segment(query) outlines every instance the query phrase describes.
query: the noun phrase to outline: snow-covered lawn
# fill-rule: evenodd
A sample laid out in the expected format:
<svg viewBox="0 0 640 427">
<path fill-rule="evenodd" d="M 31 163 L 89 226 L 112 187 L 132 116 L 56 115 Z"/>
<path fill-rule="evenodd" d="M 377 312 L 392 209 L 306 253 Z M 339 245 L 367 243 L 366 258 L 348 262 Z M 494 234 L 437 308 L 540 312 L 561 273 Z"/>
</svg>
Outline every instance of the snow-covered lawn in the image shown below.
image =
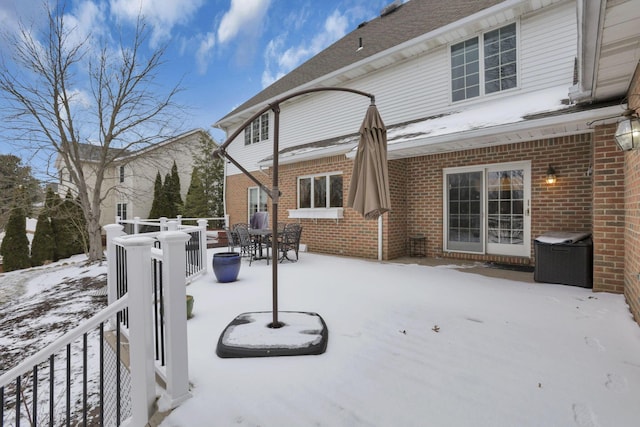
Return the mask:
<svg viewBox="0 0 640 427">
<path fill-rule="evenodd" d="M 636 427 L 640 418 L 640 328 L 632 319 L 623 297 L 576 287 L 499 279 L 456 269 L 453 265 L 435 267 L 379 262 L 301 253 L 299 262 L 279 264 L 279 310 L 320 313 L 329 328 L 328 351 L 318 356 L 221 359 L 215 354 L 217 342 L 224 328 L 240 313 L 271 310 L 271 269 L 264 261 L 242 264 L 238 282 L 218 284 L 211 271 L 187 287 L 187 292 L 195 297 L 194 317 L 188 321 L 190 374 L 194 396 L 170 414 L 161 426 L 410 426 L 593 426 Z M 77 305 L 87 308 L 90 301 L 101 303 L 77 279 L 103 276 L 104 266 L 81 267 L 77 264 L 27 272 L 0 274 L 0 291 L 4 290 L 4 303 L 0 303 L 0 353 L 15 352 L 23 339 L 10 331 L 26 332 L 30 322 L 19 323 L 14 316 L 28 304 L 45 303 L 61 286 L 78 290 Z M 35 316 L 33 320 L 55 326 L 61 318 L 80 319 L 70 307 L 60 307 L 51 314 Z M 45 332 L 37 332 L 44 344 Z"/>
<path fill-rule="evenodd" d="M 85 266 L 86 258 L 83 254 L 45 266 L 0 274 L 0 374 L 10 369 L 26 358 L 32 355 L 106 306 L 107 302 L 106 293 L 100 292 L 106 285 L 106 264 L 101 265 Z"/>
</svg>

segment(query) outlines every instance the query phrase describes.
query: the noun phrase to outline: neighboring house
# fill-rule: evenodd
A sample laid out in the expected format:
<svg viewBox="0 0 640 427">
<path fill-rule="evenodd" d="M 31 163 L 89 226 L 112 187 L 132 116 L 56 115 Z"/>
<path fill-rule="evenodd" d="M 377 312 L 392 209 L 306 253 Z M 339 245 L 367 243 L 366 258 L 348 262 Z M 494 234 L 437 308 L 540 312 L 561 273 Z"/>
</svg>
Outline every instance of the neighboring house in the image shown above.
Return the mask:
<svg viewBox="0 0 640 427">
<path fill-rule="evenodd" d="M 426 235 L 427 256 L 535 265 L 534 238 L 548 231 L 592 232 L 594 254 L 593 281 L 595 291 L 625 292 L 625 157 L 612 138 L 626 105 L 626 97 L 640 57 L 640 10 L 637 1 L 575 0 L 447 0 L 411 0 L 403 4 L 396 2 L 383 10 L 380 16 L 365 23 L 216 122 L 229 135 L 266 104 L 305 88 L 339 86 L 372 93 L 388 131 L 388 156 L 392 211 L 384 215 L 380 224 L 364 220 L 354 211 L 345 207 L 359 127 L 370 100 L 343 92 L 319 92 L 280 104 L 279 215 L 282 221 L 300 221 L 304 228 L 302 240 L 311 251 L 371 258 L 393 259 L 408 254 L 407 238 L 420 232 Z M 226 151 L 269 187 L 274 114 L 270 112 L 255 120 Z M 231 223 L 247 221 L 255 185 L 230 164 L 226 172 L 226 207 Z M 627 272 L 627 297 L 636 288 L 632 309 L 640 315 L 637 273 L 640 269 L 640 234 L 634 247 L 627 246 L 627 259 L 632 258 L 636 268 Z M 546 179 L 551 166 L 557 181 L 549 185 Z M 378 233 L 382 236 L 382 254 L 378 254 Z"/>
<path fill-rule="evenodd" d="M 201 129 L 196 129 L 136 151 L 126 152 L 118 156 L 105 176 L 102 191 L 104 199 L 100 224 L 104 225 L 115 222 L 116 215 L 126 220 L 136 217 L 147 218 L 153 201 L 155 178 L 159 171 L 163 181 L 170 172 L 175 160 L 177 166 L 181 188 L 181 197 L 184 202 L 189 185 L 194 164 L 194 157 L 201 155 L 199 142 L 201 138 L 211 138 L 209 134 Z M 100 147 L 87 144 L 81 144 L 85 167 L 84 171 L 90 187 L 95 189 L 95 174 L 91 170 L 98 160 Z M 74 188 L 68 179 L 68 172 L 58 156 L 56 163 L 60 178 L 59 193 L 63 198 L 69 188 Z"/>
</svg>

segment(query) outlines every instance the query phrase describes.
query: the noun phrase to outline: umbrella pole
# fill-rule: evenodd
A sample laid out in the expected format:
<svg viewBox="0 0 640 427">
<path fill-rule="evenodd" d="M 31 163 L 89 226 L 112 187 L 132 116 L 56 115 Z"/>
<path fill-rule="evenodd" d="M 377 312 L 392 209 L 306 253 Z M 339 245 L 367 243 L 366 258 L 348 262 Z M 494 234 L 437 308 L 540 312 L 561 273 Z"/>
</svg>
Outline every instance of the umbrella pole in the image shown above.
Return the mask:
<svg viewBox="0 0 640 427">
<path fill-rule="evenodd" d="M 265 188 L 257 178 L 256 178 L 236 161 L 225 150 L 245 128 L 254 120 L 270 109 L 274 112 L 274 133 L 273 156 L 273 166 L 272 189 L 268 192 L 272 199 L 272 301 L 273 320 L 270 326 L 276 328 L 285 326 L 278 321 L 278 245 L 277 237 L 278 217 L 278 206 L 280 193 L 278 172 L 279 162 L 279 126 L 280 104 L 294 97 L 320 91 L 339 91 L 348 92 L 363 96 L 369 97 L 371 101 L 371 106 L 375 105 L 375 99 L 374 95 L 354 89 L 334 87 L 317 87 L 295 92 L 277 100 L 261 109 L 239 126 L 214 153 L 222 158 L 226 158 L 234 164 L 240 171 L 254 182 L 261 188 Z"/>
<path fill-rule="evenodd" d="M 272 311 L 273 319 L 271 327 L 278 328 L 282 326 L 278 320 L 278 228 L 278 221 L 279 185 L 279 123 L 280 107 L 278 102 L 271 106 L 274 113 L 273 161 L 273 168 L 271 196 L 272 202 L 272 294 Z"/>
</svg>

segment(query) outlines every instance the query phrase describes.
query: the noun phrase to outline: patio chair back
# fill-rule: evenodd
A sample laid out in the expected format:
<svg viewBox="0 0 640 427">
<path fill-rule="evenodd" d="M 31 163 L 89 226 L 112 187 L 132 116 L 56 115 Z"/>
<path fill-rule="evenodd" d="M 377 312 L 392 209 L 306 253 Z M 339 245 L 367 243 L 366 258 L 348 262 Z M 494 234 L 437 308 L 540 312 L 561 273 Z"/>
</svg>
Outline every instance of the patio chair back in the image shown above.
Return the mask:
<svg viewBox="0 0 640 427">
<path fill-rule="evenodd" d="M 239 247 L 239 240 L 236 232 L 231 230 L 229 227 L 225 227 L 224 229 L 226 233 L 228 242 L 228 248 L 231 252 L 232 251 L 237 247 Z"/>
<path fill-rule="evenodd" d="M 292 249 L 295 253 L 297 262 L 302 228 L 302 227 L 299 223 L 287 223 L 284 228 L 281 239 L 280 244 L 280 250 L 282 254 L 280 260 L 281 262 L 285 259 L 292 261 L 288 256 L 288 252 Z"/>
<path fill-rule="evenodd" d="M 239 224 L 234 224 L 233 229 L 237 237 L 238 241 L 238 245 L 241 249 L 241 254 L 248 256 L 253 256 L 253 243 L 250 235 L 248 231 L 248 224 L 244 223 L 237 223 Z"/>
<path fill-rule="evenodd" d="M 252 216 L 250 221 L 250 225 L 252 229 L 265 229 L 269 228 L 269 216 L 268 212 L 255 212 Z"/>
<path fill-rule="evenodd" d="M 236 228 L 241 227 L 248 228 L 249 226 L 249 224 L 247 223 L 236 223 L 231 226 L 232 231 L 236 231 Z"/>
</svg>

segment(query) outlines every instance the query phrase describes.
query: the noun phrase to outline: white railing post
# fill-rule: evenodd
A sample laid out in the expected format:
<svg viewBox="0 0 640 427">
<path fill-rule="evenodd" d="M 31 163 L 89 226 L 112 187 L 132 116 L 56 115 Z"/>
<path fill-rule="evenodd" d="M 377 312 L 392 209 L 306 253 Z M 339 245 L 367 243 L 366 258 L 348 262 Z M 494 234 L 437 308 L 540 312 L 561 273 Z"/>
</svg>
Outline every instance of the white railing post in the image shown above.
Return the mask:
<svg viewBox="0 0 640 427">
<path fill-rule="evenodd" d="M 139 234 L 139 227 L 140 217 L 134 217 L 134 230 L 133 234 Z"/>
<path fill-rule="evenodd" d="M 185 244 L 190 238 L 189 234 L 178 231 L 167 231 L 158 236 L 163 251 L 163 282 L 165 330 L 166 371 L 166 392 L 161 396 L 158 406 L 162 412 L 176 407 L 192 396 L 189 389 L 188 351 L 186 305 L 186 284 L 185 275 L 186 267 Z"/>
<path fill-rule="evenodd" d="M 152 415 L 156 396 L 155 388 L 154 349 L 152 326 L 152 302 L 150 297 L 151 281 L 151 248 L 153 244 L 152 238 L 140 236 L 129 238 L 116 238 L 115 242 L 124 247 L 126 251 L 129 304 L 129 341 L 131 388 L 131 426 L 145 426 Z"/>
<path fill-rule="evenodd" d="M 178 226 L 182 226 L 182 215 L 177 215 L 176 222 L 177 220 Z"/>
<path fill-rule="evenodd" d="M 225 214 L 224 217 L 225 224 L 225 228 L 229 229 L 230 216 L 227 214 Z"/>
<path fill-rule="evenodd" d="M 205 274 L 208 272 L 207 259 L 207 225 L 208 221 L 205 219 L 198 219 L 197 223 L 200 230 L 200 249 L 201 265 Z"/>
<path fill-rule="evenodd" d="M 165 231 L 167 230 L 166 226 L 167 222 L 167 218 L 165 217 L 161 217 L 160 219 L 159 217 L 160 223 L 160 232 Z"/>
<path fill-rule="evenodd" d="M 109 305 L 115 302 L 117 298 L 117 279 L 116 247 L 113 240 L 117 237 L 119 237 L 125 234 L 123 230 L 124 226 L 120 224 L 108 224 L 103 227 L 106 233 L 107 253 L 107 289 L 108 303 Z"/>
<path fill-rule="evenodd" d="M 174 231 L 178 230 L 178 224 L 176 221 L 172 220 L 171 220 L 166 223 L 166 229 L 162 231 Z"/>
</svg>

